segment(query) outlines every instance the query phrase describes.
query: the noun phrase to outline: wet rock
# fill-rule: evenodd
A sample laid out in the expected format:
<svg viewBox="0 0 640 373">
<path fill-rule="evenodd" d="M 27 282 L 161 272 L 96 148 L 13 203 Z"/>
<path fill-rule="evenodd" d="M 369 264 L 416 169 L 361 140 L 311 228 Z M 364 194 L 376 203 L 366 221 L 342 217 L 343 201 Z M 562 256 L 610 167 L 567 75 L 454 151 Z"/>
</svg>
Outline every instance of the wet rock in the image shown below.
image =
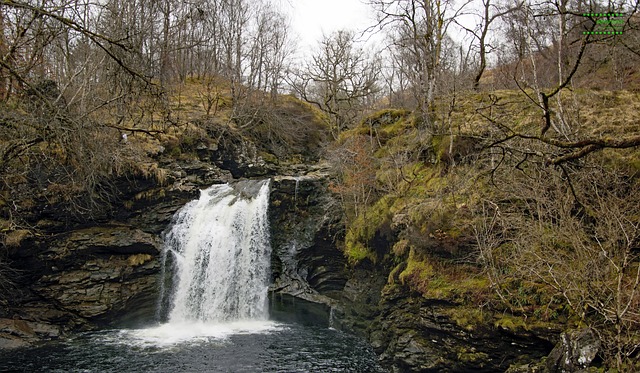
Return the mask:
<svg viewBox="0 0 640 373">
<path fill-rule="evenodd" d="M 281 176 L 273 178 L 271 189 L 269 215 L 271 227 L 273 290 L 313 301 L 327 302 L 314 294 L 327 295 L 342 291 L 347 280 L 345 269 L 346 260 L 336 245 L 336 240 L 341 232 L 340 221 L 342 214 L 340 205 L 328 190 L 329 181 L 326 174 L 319 173 L 317 169 L 309 169 L 307 174 L 296 176 Z"/>
<path fill-rule="evenodd" d="M 0 333 L 0 349 L 11 349 L 25 347 L 31 345 L 26 339 L 22 338 L 10 334 Z"/>
<path fill-rule="evenodd" d="M 386 287 L 380 302 L 378 314 L 373 321 L 369 323 L 367 333 L 383 365 L 397 372 L 499 372 L 507 370 L 512 363 L 522 361 L 522 364 L 538 361 L 550 351 L 549 344 L 532 335 L 518 335 L 496 328 L 491 325 L 478 326 L 471 330 L 460 327 L 449 315 L 449 310 L 454 309 L 457 305 L 444 300 L 428 299 L 408 292 L 402 286 Z"/>
<path fill-rule="evenodd" d="M 0 348 L 16 348 L 28 346 L 30 344 L 45 339 L 49 340 L 61 337 L 61 328 L 50 324 L 39 322 L 20 320 L 22 319 L 0 319 Z"/>
<path fill-rule="evenodd" d="M 169 188 L 158 195 L 142 200 L 136 200 L 130 211 L 122 211 L 119 217 L 120 221 L 124 221 L 129 225 L 139 227 L 146 232 L 160 235 L 170 223 L 173 216 L 182 206 L 199 196 L 200 190 L 195 186 L 180 184 L 180 185 Z"/>
<path fill-rule="evenodd" d="M 286 294 L 282 293 L 270 293 L 270 318 L 277 321 L 284 322 L 291 322 L 325 328 L 333 326 L 331 319 L 332 315 L 330 306 L 323 302 L 310 301 Z"/>
<path fill-rule="evenodd" d="M 562 333 L 560 341 L 551 352 L 546 360 L 546 371 L 550 373 L 555 373 L 576 372 L 587 368 L 595 358 L 600 350 L 601 344 L 599 340 L 591 329 L 585 328 L 583 329 Z"/>
</svg>

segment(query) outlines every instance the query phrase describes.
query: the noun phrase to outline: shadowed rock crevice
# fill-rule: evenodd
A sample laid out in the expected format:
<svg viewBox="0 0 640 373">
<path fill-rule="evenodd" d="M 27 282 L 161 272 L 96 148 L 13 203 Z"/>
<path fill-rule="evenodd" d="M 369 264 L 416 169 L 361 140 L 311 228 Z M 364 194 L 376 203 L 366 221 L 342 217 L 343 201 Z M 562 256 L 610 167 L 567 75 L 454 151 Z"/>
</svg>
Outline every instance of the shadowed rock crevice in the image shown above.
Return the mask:
<svg viewBox="0 0 640 373">
<path fill-rule="evenodd" d="M 342 291 L 347 280 L 346 263 L 344 256 L 337 246 L 342 234 L 340 225 L 341 208 L 338 202 L 328 191 L 329 180 L 322 169 L 312 169 L 306 175 L 295 177 L 284 176 L 273 178 L 269 215 L 271 224 L 273 253 L 272 262 L 272 275 L 273 281 L 272 290 L 306 299 L 329 302 L 320 295 L 328 295 Z"/>
</svg>

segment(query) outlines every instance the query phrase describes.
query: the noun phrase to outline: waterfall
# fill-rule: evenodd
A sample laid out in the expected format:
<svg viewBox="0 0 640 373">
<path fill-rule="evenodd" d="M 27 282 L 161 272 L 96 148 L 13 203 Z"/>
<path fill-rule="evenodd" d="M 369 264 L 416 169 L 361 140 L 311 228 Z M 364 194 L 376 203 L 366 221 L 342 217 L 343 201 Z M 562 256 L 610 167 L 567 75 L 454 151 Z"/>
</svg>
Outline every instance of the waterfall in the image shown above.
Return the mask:
<svg viewBox="0 0 640 373">
<path fill-rule="evenodd" d="M 298 176 L 296 177 L 294 177 L 295 183 L 294 200 L 294 207 L 297 202 L 297 198 L 299 186 L 299 183 L 301 178 Z"/>
<path fill-rule="evenodd" d="M 267 212 L 269 196 L 269 180 L 263 181 L 244 181 L 233 184 L 215 185 L 201 192 L 200 198 L 185 205 L 174 217 L 172 225 L 165 234 L 165 254 L 171 256 L 174 273 L 173 289 L 168 318 L 169 324 L 193 323 L 220 323 L 251 320 L 266 320 L 268 316 L 267 295 L 270 271 L 270 257 L 271 253 Z"/>
</svg>

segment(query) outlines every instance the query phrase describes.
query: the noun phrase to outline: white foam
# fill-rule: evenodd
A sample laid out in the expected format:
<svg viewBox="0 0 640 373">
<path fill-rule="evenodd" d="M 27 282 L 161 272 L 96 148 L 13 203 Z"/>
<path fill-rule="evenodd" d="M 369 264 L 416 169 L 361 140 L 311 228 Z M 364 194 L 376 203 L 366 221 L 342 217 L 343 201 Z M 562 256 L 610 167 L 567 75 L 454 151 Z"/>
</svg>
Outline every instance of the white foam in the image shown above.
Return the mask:
<svg viewBox="0 0 640 373">
<path fill-rule="evenodd" d="M 143 329 L 121 330 L 116 335 L 112 335 L 105 337 L 105 342 L 111 343 L 124 344 L 141 347 L 150 347 L 167 348 L 182 344 L 189 344 L 207 342 L 218 342 L 223 343 L 227 341 L 230 336 L 241 334 L 265 334 L 285 329 L 285 325 L 270 321 L 256 321 L 248 320 L 246 321 L 236 321 L 228 323 L 179 323 L 175 322 L 164 324 L 154 327 Z"/>
</svg>

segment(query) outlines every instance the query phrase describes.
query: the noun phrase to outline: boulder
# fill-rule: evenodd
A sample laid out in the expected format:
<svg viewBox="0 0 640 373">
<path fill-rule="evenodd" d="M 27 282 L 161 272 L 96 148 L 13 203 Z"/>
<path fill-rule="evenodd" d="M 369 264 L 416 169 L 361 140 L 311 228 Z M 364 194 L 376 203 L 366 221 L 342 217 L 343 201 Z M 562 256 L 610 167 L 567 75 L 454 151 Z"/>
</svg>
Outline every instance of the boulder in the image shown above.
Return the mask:
<svg viewBox="0 0 640 373">
<path fill-rule="evenodd" d="M 588 368 L 599 352 L 601 347 L 601 342 L 590 328 L 585 328 L 568 332 L 562 333 L 560 340 L 548 356 L 545 363 L 547 372 L 552 373 L 562 373 L 577 372 Z"/>
</svg>

